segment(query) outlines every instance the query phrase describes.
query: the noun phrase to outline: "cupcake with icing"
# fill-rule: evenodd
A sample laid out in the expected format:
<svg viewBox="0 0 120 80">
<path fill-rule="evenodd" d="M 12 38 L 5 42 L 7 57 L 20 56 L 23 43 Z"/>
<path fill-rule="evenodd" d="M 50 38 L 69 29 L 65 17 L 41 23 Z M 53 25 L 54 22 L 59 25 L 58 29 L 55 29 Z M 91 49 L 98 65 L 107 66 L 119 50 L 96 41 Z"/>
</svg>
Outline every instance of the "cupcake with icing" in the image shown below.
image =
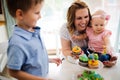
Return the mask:
<svg viewBox="0 0 120 80">
<path fill-rule="evenodd" d="M 87 58 L 86 54 L 81 54 L 79 57 L 79 64 L 83 66 L 87 66 L 88 64 L 88 56 Z"/>
<path fill-rule="evenodd" d="M 104 79 L 101 75 L 94 71 L 92 71 L 84 70 L 82 74 L 78 74 L 77 77 L 78 80 L 104 80 Z"/>
<path fill-rule="evenodd" d="M 88 67 L 90 68 L 94 68 L 92 69 L 97 68 L 99 67 L 99 62 L 98 57 L 99 59 L 98 54 L 92 53 L 94 54 L 89 54 L 88 59 L 89 57 L 88 63 Z"/>
<path fill-rule="evenodd" d="M 82 52 L 81 48 L 77 46 L 74 46 L 72 49 L 73 54 L 76 55 L 80 55 Z"/>
</svg>

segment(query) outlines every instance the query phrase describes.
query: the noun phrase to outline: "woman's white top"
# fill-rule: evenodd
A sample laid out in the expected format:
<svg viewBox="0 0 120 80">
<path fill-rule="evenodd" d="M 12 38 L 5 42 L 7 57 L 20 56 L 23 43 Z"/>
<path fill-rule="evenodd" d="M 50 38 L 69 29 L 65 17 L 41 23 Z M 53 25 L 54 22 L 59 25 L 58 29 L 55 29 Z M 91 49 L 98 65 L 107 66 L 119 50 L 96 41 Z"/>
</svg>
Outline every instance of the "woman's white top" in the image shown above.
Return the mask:
<svg viewBox="0 0 120 80">
<path fill-rule="evenodd" d="M 85 40 L 73 41 L 67 27 L 67 24 L 65 24 L 61 27 L 60 32 L 60 37 L 67 40 L 71 42 L 71 48 L 75 47 L 73 46 L 78 46 L 82 48 L 88 47 L 87 46 L 87 41 L 84 39 Z M 77 31 L 76 31 L 72 34 L 76 35 L 80 35 L 81 34 Z"/>
</svg>

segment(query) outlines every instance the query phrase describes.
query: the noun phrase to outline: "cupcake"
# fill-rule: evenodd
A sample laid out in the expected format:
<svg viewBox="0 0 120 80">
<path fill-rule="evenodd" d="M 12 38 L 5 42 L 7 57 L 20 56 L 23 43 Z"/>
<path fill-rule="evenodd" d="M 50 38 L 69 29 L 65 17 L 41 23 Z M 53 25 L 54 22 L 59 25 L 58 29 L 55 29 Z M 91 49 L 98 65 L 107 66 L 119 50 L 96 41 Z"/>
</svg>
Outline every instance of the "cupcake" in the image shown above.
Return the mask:
<svg viewBox="0 0 120 80">
<path fill-rule="evenodd" d="M 94 69 L 99 67 L 99 62 L 98 57 L 99 59 L 98 54 L 92 53 L 94 54 L 89 54 L 88 57 L 89 58 L 88 62 L 88 66 L 89 68 L 93 68 Z"/>
<path fill-rule="evenodd" d="M 81 48 L 77 46 L 76 46 L 72 48 L 73 55 L 80 55 L 82 52 Z"/>
<path fill-rule="evenodd" d="M 100 61 L 96 60 L 92 59 L 94 60 L 89 60 L 88 63 L 88 67 L 94 69 L 95 69 L 99 67 L 99 62 Z"/>
<path fill-rule="evenodd" d="M 88 56 L 87 58 L 86 54 L 83 54 L 79 56 L 79 64 L 83 66 L 87 66 L 88 64 Z"/>
<path fill-rule="evenodd" d="M 78 74 L 77 77 L 78 80 L 104 80 L 104 79 L 101 75 L 94 71 L 92 71 L 84 70 L 82 74 Z"/>
</svg>

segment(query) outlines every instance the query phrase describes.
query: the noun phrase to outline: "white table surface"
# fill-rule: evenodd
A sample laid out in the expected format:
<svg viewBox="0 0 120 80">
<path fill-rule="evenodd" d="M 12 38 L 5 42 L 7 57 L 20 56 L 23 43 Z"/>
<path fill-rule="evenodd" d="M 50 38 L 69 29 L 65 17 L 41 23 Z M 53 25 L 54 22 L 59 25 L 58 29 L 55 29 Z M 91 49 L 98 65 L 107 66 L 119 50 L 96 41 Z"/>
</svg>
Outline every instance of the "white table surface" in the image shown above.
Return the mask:
<svg viewBox="0 0 120 80">
<path fill-rule="evenodd" d="M 61 65 L 57 67 L 55 64 L 51 63 L 50 64 L 49 74 L 48 77 L 52 78 L 54 80 L 74 80 L 74 78 L 73 78 L 75 73 L 80 72 L 84 70 L 83 68 L 76 64 L 71 63 L 66 60 L 64 60 Z M 105 80 L 120 80 L 120 53 L 116 55 L 119 55 L 118 58 L 117 64 L 114 66 L 110 68 L 103 67 L 102 69 L 96 69 L 95 71 L 103 76 Z"/>
</svg>

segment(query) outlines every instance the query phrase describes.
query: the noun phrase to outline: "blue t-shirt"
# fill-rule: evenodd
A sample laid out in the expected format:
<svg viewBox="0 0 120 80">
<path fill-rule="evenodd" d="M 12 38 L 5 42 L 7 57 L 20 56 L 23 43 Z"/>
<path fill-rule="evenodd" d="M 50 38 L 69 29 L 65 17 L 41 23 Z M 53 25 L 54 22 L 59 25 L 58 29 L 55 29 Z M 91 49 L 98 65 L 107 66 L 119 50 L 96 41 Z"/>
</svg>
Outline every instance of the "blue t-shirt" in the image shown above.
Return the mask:
<svg viewBox="0 0 120 80">
<path fill-rule="evenodd" d="M 9 40 L 9 44 L 8 48 L 7 53 L 8 58 L 7 67 L 14 70 L 21 70 L 30 74 L 37 76 L 46 77 L 48 72 L 48 56 L 47 52 L 40 35 L 40 29 L 39 27 L 35 27 L 35 32 L 30 32 L 25 30 L 21 28 L 16 25 L 14 29 L 14 30 L 13 34 Z"/>
</svg>

